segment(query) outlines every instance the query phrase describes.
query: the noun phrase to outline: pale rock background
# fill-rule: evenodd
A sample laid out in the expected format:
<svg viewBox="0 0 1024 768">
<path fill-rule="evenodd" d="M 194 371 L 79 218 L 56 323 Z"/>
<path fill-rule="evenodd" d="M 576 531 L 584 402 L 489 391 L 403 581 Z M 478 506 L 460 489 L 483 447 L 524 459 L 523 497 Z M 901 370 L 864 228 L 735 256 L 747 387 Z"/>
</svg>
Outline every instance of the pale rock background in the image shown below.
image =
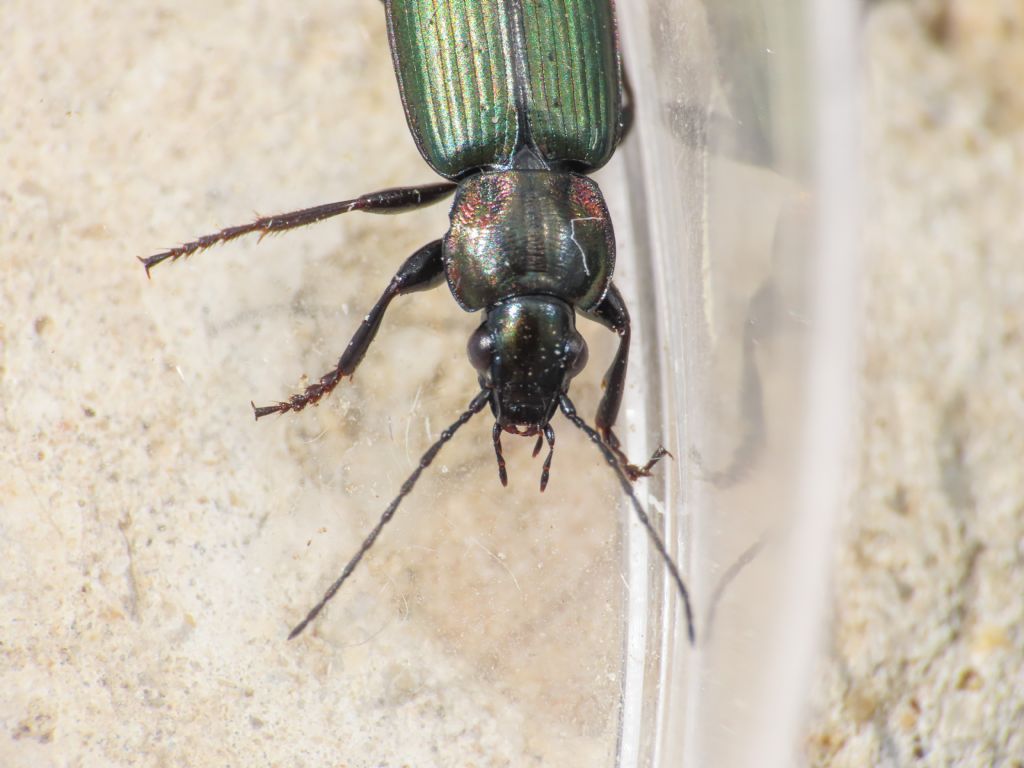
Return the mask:
<svg viewBox="0 0 1024 768">
<path fill-rule="evenodd" d="M 838 551 L 828 655 L 818 666 L 815 718 L 807 735 L 812 766 L 904 766 L 1024 766 L 1024 300 L 1024 44 L 1024 3 L 983 0 L 926 0 L 870 4 L 865 16 L 865 310 L 854 489 Z"/>
<path fill-rule="evenodd" d="M 475 375 L 465 358 L 465 341 L 480 320 L 461 311 L 444 288 L 397 302 L 363 367 L 325 403 L 298 416 L 254 423 L 249 403 L 282 399 L 334 364 L 361 318 L 407 255 L 446 230 L 446 205 L 398 217 L 355 215 L 258 243 L 251 238 L 156 271 L 148 282 L 136 258 L 227 225 L 392 186 L 435 181 L 408 136 L 391 68 L 381 6 L 375 2 L 63 2 L 5 2 L 0 9 L 4 53 L 0 73 L 0 307 L 0 431 L 0 765 L 9 768 L 56 766 L 215 766 L 591 765 L 607 761 L 616 740 L 620 648 L 619 523 L 607 469 L 584 441 L 562 428 L 548 491 L 537 493 L 541 459 L 530 460 L 530 440 L 506 440 L 511 488 L 498 484 L 486 415 L 469 425 L 444 452 L 325 618 L 296 642 L 285 636 L 332 581 L 428 445 L 477 393 Z M 575 389 L 581 408 L 593 412 L 602 365 Z M 610 353 L 608 333 L 595 335 L 594 359 Z"/>
</svg>

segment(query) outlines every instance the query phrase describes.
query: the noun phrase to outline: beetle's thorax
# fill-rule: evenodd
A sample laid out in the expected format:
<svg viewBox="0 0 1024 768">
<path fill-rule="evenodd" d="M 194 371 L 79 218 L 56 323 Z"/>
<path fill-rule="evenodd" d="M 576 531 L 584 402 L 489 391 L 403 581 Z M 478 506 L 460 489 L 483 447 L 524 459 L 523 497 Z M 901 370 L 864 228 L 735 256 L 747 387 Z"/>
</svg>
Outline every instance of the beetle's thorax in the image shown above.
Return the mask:
<svg viewBox="0 0 1024 768">
<path fill-rule="evenodd" d="M 615 259 L 614 235 L 607 207 L 596 183 L 583 175 L 562 171 L 506 170 L 473 175 L 460 184 L 450 214 L 450 228 L 444 239 L 444 256 L 447 279 L 453 295 L 465 310 L 479 310 L 518 295 L 550 295 L 580 310 L 590 310 L 602 299 L 610 283 Z"/>
</svg>

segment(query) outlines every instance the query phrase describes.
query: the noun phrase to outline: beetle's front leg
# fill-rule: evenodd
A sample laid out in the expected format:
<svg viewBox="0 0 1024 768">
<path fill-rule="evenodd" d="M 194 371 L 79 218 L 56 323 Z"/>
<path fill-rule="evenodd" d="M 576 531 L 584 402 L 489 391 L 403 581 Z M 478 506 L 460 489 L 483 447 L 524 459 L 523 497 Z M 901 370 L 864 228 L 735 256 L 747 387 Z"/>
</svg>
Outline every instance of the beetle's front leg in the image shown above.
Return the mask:
<svg viewBox="0 0 1024 768">
<path fill-rule="evenodd" d="M 621 448 L 620 442 L 613 430 L 621 404 L 628 365 L 629 348 L 631 333 L 629 314 L 624 301 L 613 283 L 602 301 L 587 314 L 593 319 L 614 331 L 619 337 L 619 345 L 612 363 L 603 380 L 604 394 L 598 408 L 595 424 L 603 440 L 615 455 L 622 469 L 631 480 L 650 475 L 651 470 L 660 459 L 670 454 L 660 445 L 645 464 L 639 466 L 631 463 Z"/>
<path fill-rule="evenodd" d="M 442 255 L 442 241 L 439 239 L 428 244 L 409 257 L 394 276 L 383 294 L 365 317 L 349 343 L 334 369 L 322 376 L 318 382 L 307 386 L 303 393 L 294 395 L 286 401 L 270 406 L 254 407 L 255 417 L 259 418 L 275 413 L 301 410 L 311 404 L 315 404 L 334 389 L 343 377 L 352 375 L 363 358 L 376 335 L 389 304 L 397 296 L 431 288 L 440 284 L 444 277 L 444 267 Z"/>
</svg>

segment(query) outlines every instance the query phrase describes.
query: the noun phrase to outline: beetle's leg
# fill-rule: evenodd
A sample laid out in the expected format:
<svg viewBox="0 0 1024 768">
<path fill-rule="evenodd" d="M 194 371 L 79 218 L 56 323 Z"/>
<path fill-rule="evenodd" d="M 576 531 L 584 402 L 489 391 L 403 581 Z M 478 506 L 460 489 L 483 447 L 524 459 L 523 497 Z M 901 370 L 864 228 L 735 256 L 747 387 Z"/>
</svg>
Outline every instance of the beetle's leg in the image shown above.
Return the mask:
<svg viewBox="0 0 1024 768">
<path fill-rule="evenodd" d="M 408 258 L 398 271 L 374 306 L 365 317 L 346 348 L 335 368 L 320 378 L 319 382 L 307 386 L 303 393 L 294 395 L 287 401 L 270 406 L 254 407 L 256 419 L 270 414 L 301 410 L 308 405 L 314 404 L 333 390 L 344 376 L 350 376 L 362 360 L 376 335 L 386 310 L 393 299 L 400 295 L 428 289 L 439 285 L 445 276 L 442 254 L 442 241 L 438 239 L 421 248 Z"/>
<path fill-rule="evenodd" d="M 315 223 L 334 216 L 354 211 L 384 214 L 402 213 L 432 204 L 450 195 L 458 185 L 449 181 L 434 184 L 411 187 L 391 188 L 362 195 L 354 199 L 331 203 L 282 214 L 260 218 L 249 224 L 225 228 L 214 234 L 203 236 L 192 241 L 146 258 L 140 258 L 148 274 L 153 267 L 167 260 L 174 261 L 218 244 L 230 241 L 247 234 L 258 232 L 261 238 L 267 235 Z"/>
<path fill-rule="evenodd" d="M 595 418 L 596 427 L 606 445 L 612 450 L 626 474 L 632 480 L 648 475 L 655 464 L 669 452 L 660 446 L 643 466 L 631 464 L 621 448 L 619 441 L 612 428 L 616 420 L 620 407 L 625 385 L 631 333 L 629 315 L 624 300 L 613 283 L 604 298 L 594 309 L 587 313 L 589 317 L 616 332 L 619 337 L 619 345 L 612 363 L 602 380 L 605 390 Z"/>
</svg>

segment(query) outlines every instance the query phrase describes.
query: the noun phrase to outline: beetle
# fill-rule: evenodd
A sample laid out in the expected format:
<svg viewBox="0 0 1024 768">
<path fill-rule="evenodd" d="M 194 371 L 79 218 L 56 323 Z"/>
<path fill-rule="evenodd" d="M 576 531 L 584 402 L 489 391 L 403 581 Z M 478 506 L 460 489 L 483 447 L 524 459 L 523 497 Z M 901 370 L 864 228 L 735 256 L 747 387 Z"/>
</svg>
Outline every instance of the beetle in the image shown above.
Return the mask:
<svg viewBox="0 0 1024 768">
<path fill-rule="evenodd" d="M 548 482 L 555 440 L 551 421 L 557 410 L 589 437 L 612 467 L 682 597 L 691 643 L 694 638 L 691 604 L 683 579 L 630 485 L 668 453 L 660 447 L 643 466 L 630 464 L 613 429 L 625 387 L 631 333 L 628 309 L 614 282 L 615 241 L 611 218 L 598 185 L 587 175 L 607 163 L 633 123 L 632 94 L 623 73 L 612 0 L 564 0 L 557 4 L 535 0 L 384 0 L 392 59 L 409 129 L 423 158 L 444 182 L 381 190 L 352 199 L 257 219 L 249 224 L 227 228 L 141 260 L 146 271 L 251 233 L 278 233 L 354 211 L 387 214 L 414 210 L 453 196 L 448 232 L 409 255 L 355 332 L 335 367 L 289 400 L 254 408 L 255 418 L 301 410 L 318 402 L 356 369 L 374 340 L 390 302 L 399 296 L 447 284 L 454 299 L 466 311 L 484 313 L 466 348 L 481 388 L 462 415 L 431 446 L 336 581 L 289 636 L 294 638 L 314 619 L 357 566 L 423 472 L 458 429 L 488 405 L 494 417 L 492 438 L 501 484 L 508 484 L 501 442 L 503 432 L 536 438 L 534 456 L 548 443 L 539 486 L 542 492 Z M 568 395 L 569 384 L 588 362 L 587 345 L 575 326 L 577 312 L 618 334 L 618 347 L 604 380 L 604 391 L 592 428 L 578 414 Z"/>
</svg>

